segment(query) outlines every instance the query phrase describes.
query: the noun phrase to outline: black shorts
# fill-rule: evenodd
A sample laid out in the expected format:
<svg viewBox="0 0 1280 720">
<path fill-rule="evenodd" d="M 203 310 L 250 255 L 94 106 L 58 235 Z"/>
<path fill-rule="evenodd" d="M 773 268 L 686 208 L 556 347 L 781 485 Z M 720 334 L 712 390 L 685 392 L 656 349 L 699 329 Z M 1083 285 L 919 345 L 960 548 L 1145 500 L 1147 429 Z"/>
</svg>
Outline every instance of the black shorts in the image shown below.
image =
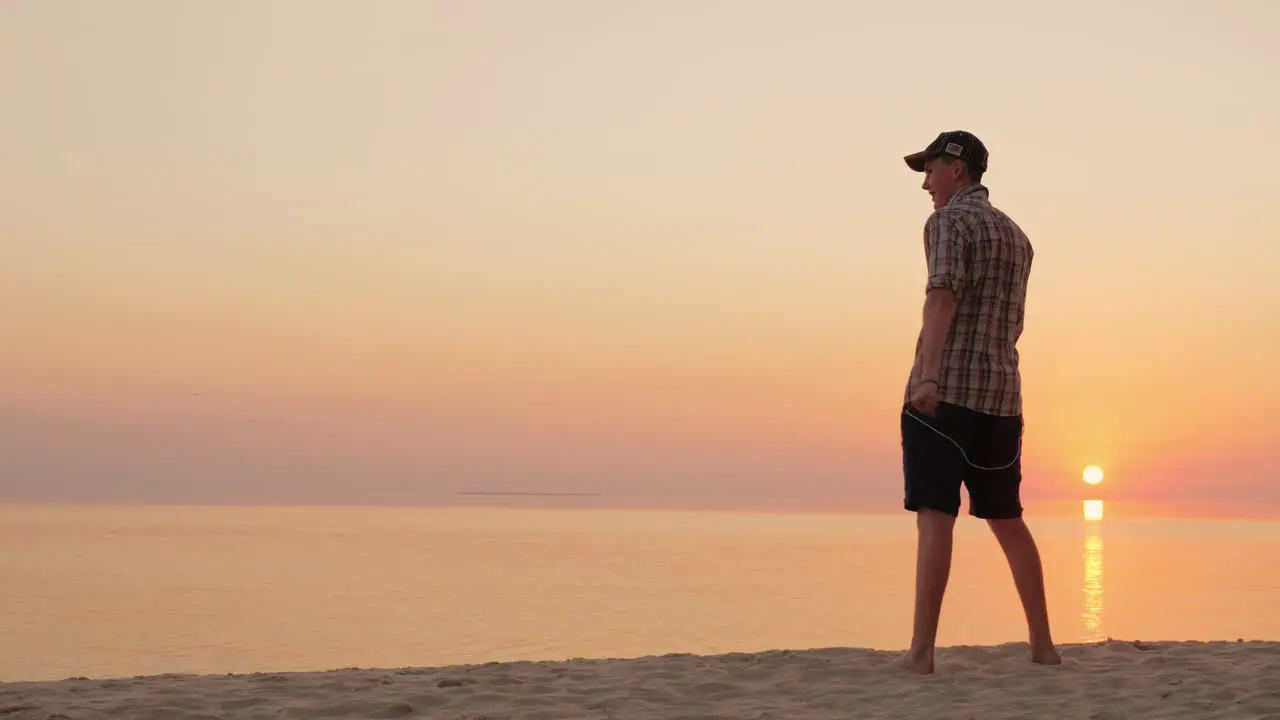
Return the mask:
<svg viewBox="0 0 1280 720">
<path fill-rule="evenodd" d="M 1022 416 L 999 416 L 982 413 L 960 406 L 940 402 L 933 416 L 926 415 L 905 403 L 901 420 L 904 478 L 904 507 L 911 512 L 927 507 L 957 517 L 961 504 L 960 487 L 963 483 L 969 493 L 969 514 L 982 519 L 1009 519 L 1021 517 L 1023 509 L 1020 500 L 1021 464 L 1020 447 L 1023 425 Z M 953 439 L 955 443 L 938 434 L 940 432 Z"/>
</svg>

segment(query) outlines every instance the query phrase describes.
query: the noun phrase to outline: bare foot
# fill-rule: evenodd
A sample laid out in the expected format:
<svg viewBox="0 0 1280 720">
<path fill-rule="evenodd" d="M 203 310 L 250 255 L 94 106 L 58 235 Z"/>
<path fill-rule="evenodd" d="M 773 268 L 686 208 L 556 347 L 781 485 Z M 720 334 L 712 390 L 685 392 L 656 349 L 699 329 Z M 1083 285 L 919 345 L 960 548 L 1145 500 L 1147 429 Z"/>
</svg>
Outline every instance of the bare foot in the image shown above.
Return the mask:
<svg viewBox="0 0 1280 720">
<path fill-rule="evenodd" d="M 1056 649 L 1051 645 L 1046 648 L 1037 649 L 1033 648 L 1030 654 L 1032 663 L 1046 665 L 1062 665 L 1062 658 Z"/>
<path fill-rule="evenodd" d="M 903 654 L 902 662 L 905 668 L 919 675 L 926 675 L 934 672 L 934 661 L 932 651 L 926 652 L 909 651 Z"/>
</svg>

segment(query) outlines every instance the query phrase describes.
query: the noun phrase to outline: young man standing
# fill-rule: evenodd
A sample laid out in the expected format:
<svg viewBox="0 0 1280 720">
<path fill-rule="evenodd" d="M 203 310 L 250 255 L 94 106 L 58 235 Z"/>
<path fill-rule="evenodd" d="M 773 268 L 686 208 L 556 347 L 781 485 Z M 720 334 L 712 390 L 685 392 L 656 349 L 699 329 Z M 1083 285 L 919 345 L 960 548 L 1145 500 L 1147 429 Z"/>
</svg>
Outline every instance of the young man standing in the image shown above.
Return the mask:
<svg viewBox="0 0 1280 720">
<path fill-rule="evenodd" d="M 934 670 L 934 649 L 943 599 L 950 572 L 953 530 L 960 508 L 960 485 L 967 486 L 971 515 L 987 520 L 1007 559 L 1028 623 L 1032 662 L 1055 665 L 1062 663 L 1050 634 L 1041 561 L 1033 537 L 1023 520 L 1019 491 L 1021 479 L 1022 399 L 1017 342 L 1023 328 L 1025 302 L 1033 252 L 1029 239 L 1012 219 L 990 204 L 982 177 L 987 168 L 988 151 L 980 140 L 967 131 L 942 132 L 925 150 L 904 157 L 909 168 L 924 175 L 923 188 L 933 199 L 934 211 L 925 222 L 924 237 L 927 277 L 922 326 L 907 387 L 901 423 L 904 469 L 904 508 L 917 514 L 918 544 L 913 638 L 906 662 L 913 671 L 926 674 Z"/>
</svg>

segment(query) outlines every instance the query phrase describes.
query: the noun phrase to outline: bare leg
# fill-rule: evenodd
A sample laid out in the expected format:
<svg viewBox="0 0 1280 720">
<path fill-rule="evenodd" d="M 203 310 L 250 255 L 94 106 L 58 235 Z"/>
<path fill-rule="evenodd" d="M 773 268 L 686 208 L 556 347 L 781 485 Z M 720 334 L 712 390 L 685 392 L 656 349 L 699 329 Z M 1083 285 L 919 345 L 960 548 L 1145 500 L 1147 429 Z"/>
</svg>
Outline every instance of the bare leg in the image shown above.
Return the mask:
<svg viewBox="0 0 1280 720">
<path fill-rule="evenodd" d="M 935 510 L 923 508 L 917 512 L 918 543 L 913 635 L 910 652 L 907 658 L 907 666 L 917 673 L 926 674 L 934 671 L 934 650 L 943 599 L 949 576 L 952 553 L 953 530 L 956 518 Z"/>
<path fill-rule="evenodd" d="M 1002 520 L 990 520 L 989 524 L 1007 559 L 1017 591 L 1021 600 L 1028 625 L 1032 662 L 1050 665 L 1061 664 L 1061 659 L 1051 638 L 1041 560 L 1036 544 L 1029 529 L 1021 518 Z"/>
</svg>

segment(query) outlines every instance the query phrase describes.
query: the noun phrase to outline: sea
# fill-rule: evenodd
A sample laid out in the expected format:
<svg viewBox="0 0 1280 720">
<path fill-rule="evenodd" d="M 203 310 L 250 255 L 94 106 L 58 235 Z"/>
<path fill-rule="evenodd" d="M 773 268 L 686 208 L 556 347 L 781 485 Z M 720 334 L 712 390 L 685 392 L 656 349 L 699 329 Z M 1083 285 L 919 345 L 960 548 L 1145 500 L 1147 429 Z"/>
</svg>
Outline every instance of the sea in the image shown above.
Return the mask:
<svg viewBox="0 0 1280 720">
<path fill-rule="evenodd" d="M 909 513 L 796 512 L 518 507 L 228 507 L 0 505 L 0 681 L 112 678 L 169 673 L 236 673 L 434 666 L 520 660 L 553 660 L 834 647 L 902 649 L 910 640 L 915 562 L 915 523 Z M 1029 519 L 1044 561 L 1053 632 L 1058 643 L 1130 640 L 1280 640 L 1280 522 L 1272 519 L 1130 517 L 1096 505 Z M 983 522 L 963 516 L 957 524 L 953 564 L 938 641 L 941 646 L 1025 642 L 1025 620 L 1000 549 Z"/>
</svg>

